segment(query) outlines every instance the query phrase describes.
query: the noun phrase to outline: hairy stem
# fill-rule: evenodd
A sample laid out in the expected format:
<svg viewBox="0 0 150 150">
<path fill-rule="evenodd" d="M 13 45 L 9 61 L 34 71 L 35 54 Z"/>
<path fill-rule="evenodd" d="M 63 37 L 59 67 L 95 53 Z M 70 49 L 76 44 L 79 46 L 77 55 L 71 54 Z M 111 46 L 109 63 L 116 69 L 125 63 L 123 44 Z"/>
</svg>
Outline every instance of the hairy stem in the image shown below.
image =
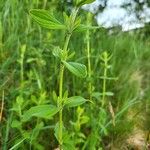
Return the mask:
<svg viewBox="0 0 150 150">
<path fill-rule="evenodd" d="M 88 78 L 91 79 L 91 66 L 90 53 L 90 34 L 89 30 L 87 30 L 86 35 L 87 49 L 87 53 L 88 67 Z M 92 99 L 92 87 L 91 80 L 90 80 L 88 84 L 88 90 L 90 97 L 89 95 L 90 102 Z M 89 25 L 91 21 L 91 15 L 92 14 L 88 13 L 87 20 L 87 25 Z"/>
<path fill-rule="evenodd" d="M 60 66 L 59 81 L 59 99 L 58 103 L 60 108 L 61 108 L 59 112 L 59 140 L 60 150 L 62 149 L 63 139 L 62 140 L 63 133 L 62 129 L 63 131 L 63 117 L 62 112 L 63 114 L 62 110 L 63 112 L 62 108 L 63 104 L 63 94 L 62 96 L 63 90 L 63 82 L 64 70 L 64 66 L 62 63 Z M 64 52 L 67 51 L 68 46 L 71 35 L 72 34 L 67 34 L 63 50 Z"/>
<path fill-rule="evenodd" d="M 63 138 L 63 94 L 62 96 L 63 90 L 63 84 L 64 68 L 64 64 L 61 64 L 60 66 L 59 81 L 59 96 L 58 105 L 60 109 L 59 114 L 59 136 L 58 134 L 59 138 L 59 146 L 60 150 L 62 150 Z M 67 57 L 67 52 L 68 46 L 70 39 L 72 33 L 74 29 L 74 25 L 76 17 L 78 10 L 79 9 L 74 9 L 71 15 L 70 16 L 70 27 L 68 29 L 64 45 L 63 49 L 63 53 L 66 55 L 63 61 L 66 61 Z"/>
</svg>

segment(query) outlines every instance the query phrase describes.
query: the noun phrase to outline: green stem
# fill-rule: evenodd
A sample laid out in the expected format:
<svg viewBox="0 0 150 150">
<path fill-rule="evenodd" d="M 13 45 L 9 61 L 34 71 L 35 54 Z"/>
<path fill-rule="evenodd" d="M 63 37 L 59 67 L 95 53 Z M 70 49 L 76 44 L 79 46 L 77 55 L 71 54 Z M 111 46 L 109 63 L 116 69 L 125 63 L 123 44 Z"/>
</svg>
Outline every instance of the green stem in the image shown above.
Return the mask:
<svg viewBox="0 0 150 150">
<path fill-rule="evenodd" d="M 24 57 L 26 49 L 26 45 L 23 45 L 21 48 L 20 61 L 20 76 L 21 84 L 20 82 L 21 86 L 21 96 L 22 94 L 23 88 L 24 84 L 23 86 L 24 82 Z"/>
<path fill-rule="evenodd" d="M 88 56 L 87 55 L 88 58 L 88 78 L 91 79 L 91 66 L 90 55 L 89 42 L 87 44 L 87 50 L 88 54 L 87 52 Z M 90 97 L 90 102 L 92 99 L 92 85 L 90 80 L 88 84 L 88 85 Z"/>
<path fill-rule="evenodd" d="M 105 104 L 105 100 L 106 92 L 106 85 L 107 71 L 107 64 L 108 66 L 107 61 L 106 59 L 104 62 L 104 74 L 103 78 L 104 76 L 103 82 L 103 86 L 102 99 L 102 108 Z"/>
<path fill-rule="evenodd" d="M 3 31 L 2 26 L 1 18 L 0 16 L 0 62 L 4 61 L 3 60 L 3 47 L 2 36 L 3 36 L 2 29 Z M 2 15 L 0 14 L 1 17 Z"/>
<path fill-rule="evenodd" d="M 64 64 L 61 64 L 60 66 L 59 81 L 59 94 L 58 105 L 60 109 L 59 114 L 59 136 L 58 134 L 59 138 L 59 146 L 60 150 L 62 150 L 63 138 L 63 94 L 62 96 L 63 90 L 63 84 L 64 68 Z M 74 25 L 76 17 L 78 10 L 79 9 L 74 9 L 74 10 L 70 16 L 70 28 L 68 28 L 68 30 L 65 41 L 64 45 L 63 50 L 64 53 L 67 54 L 68 45 L 70 40 L 70 38 L 74 28 Z M 67 57 L 66 55 L 65 57 L 63 61 L 66 61 Z"/>
<path fill-rule="evenodd" d="M 21 69 L 20 75 L 21 81 L 21 91 L 23 87 L 23 83 L 24 77 L 22 76 L 24 76 L 23 63 L 23 59 L 25 58 L 21 58 L 21 65 L 20 63 L 21 67 L 20 65 Z"/>
<path fill-rule="evenodd" d="M 45 9 L 46 8 L 47 0 L 44 0 L 43 9 Z"/>
<path fill-rule="evenodd" d="M 62 122 L 63 118 L 62 114 L 63 112 L 62 113 L 63 109 L 62 111 L 63 103 L 63 94 L 62 96 L 63 90 L 63 82 L 64 70 L 64 66 L 62 63 L 60 66 L 59 81 L 59 99 L 58 104 L 59 108 L 61 108 L 59 112 L 59 140 L 60 150 L 62 150 L 63 138 L 62 140 L 63 130 L 62 132 L 63 128 L 63 120 Z M 72 34 L 67 34 L 67 35 L 64 46 L 63 51 L 66 52 L 68 47 L 69 42 L 71 35 Z"/>
<path fill-rule="evenodd" d="M 91 67 L 90 52 L 90 34 L 89 30 L 87 30 L 86 34 L 86 38 L 87 42 L 86 40 L 87 44 L 87 52 L 88 66 L 88 78 L 91 79 Z M 89 81 L 88 86 L 88 90 L 90 97 L 89 95 L 90 102 L 92 99 L 92 86 L 91 81 Z M 87 24 L 88 26 L 91 22 L 91 15 L 92 14 L 88 13 L 87 20 Z"/>
<path fill-rule="evenodd" d="M 4 137 L 3 141 L 4 139 L 2 149 L 4 150 L 8 150 L 8 142 L 9 136 L 9 132 L 11 128 L 10 126 L 12 121 L 13 113 L 12 111 L 8 117 L 5 129 L 5 133 Z"/>
</svg>

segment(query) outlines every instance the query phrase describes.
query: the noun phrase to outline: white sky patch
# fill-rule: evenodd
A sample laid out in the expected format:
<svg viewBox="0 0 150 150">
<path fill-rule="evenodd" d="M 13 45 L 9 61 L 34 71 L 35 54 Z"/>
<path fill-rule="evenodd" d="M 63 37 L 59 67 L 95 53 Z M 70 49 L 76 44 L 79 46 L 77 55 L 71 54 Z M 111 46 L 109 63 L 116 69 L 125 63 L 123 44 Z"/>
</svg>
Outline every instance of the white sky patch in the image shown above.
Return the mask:
<svg viewBox="0 0 150 150">
<path fill-rule="evenodd" d="M 121 25 L 122 26 L 122 30 L 125 31 L 136 28 L 143 27 L 145 22 L 150 22 L 150 9 L 145 6 L 145 8 L 141 15 L 143 19 L 143 20 L 139 22 L 136 18 L 134 13 L 130 15 L 129 14 L 126 9 L 121 8 L 120 6 L 124 3 L 127 3 L 132 1 L 130 0 L 108 0 L 107 6 L 104 10 L 103 13 L 99 13 L 96 18 L 99 25 L 100 25 L 107 28 L 110 27 Z M 97 6 L 102 2 L 101 0 L 97 0 L 93 3 L 88 5 L 85 5 L 84 4 L 83 9 L 90 10 L 91 12 L 95 12 L 93 11 L 97 10 Z M 133 6 L 134 8 L 134 3 Z M 144 0 L 140 0 L 142 1 Z"/>
<path fill-rule="evenodd" d="M 109 0 L 108 3 L 108 7 L 115 6 L 120 6 L 123 2 L 125 0 Z"/>
<path fill-rule="evenodd" d="M 98 24 L 102 25 L 106 27 L 111 27 L 118 24 L 120 25 L 120 24 L 126 13 L 124 9 L 120 8 L 113 8 L 112 7 L 111 12 L 109 8 L 106 8 L 103 13 L 100 13 L 97 17 Z"/>
</svg>

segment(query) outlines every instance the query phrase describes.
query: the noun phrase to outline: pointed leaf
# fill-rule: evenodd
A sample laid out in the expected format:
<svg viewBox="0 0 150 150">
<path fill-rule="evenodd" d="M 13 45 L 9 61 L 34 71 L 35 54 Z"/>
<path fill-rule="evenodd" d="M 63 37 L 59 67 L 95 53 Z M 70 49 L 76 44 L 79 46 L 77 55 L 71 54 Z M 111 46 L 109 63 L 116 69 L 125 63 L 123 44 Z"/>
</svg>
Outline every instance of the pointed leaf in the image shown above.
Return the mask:
<svg viewBox="0 0 150 150">
<path fill-rule="evenodd" d="M 40 106 L 36 106 L 32 107 L 23 114 L 22 119 L 23 122 L 27 121 L 33 117 L 38 117 L 47 119 L 51 119 L 51 117 L 55 115 L 59 110 L 56 106 L 50 105 L 38 105 Z"/>
<path fill-rule="evenodd" d="M 86 66 L 82 64 L 74 62 L 67 62 L 63 61 L 63 62 L 67 69 L 75 75 L 81 78 L 85 78 L 87 74 Z"/>
<path fill-rule="evenodd" d="M 65 25 L 58 21 L 53 15 L 54 14 L 52 14 L 48 11 L 40 9 L 33 9 L 31 10 L 30 11 L 30 15 L 34 20 L 35 21 L 41 26 L 45 28 L 52 29 L 64 29 L 66 28 Z"/>
<path fill-rule="evenodd" d="M 85 4 L 89 4 L 95 1 L 96 0 L 83 0 L 76 5 L 79 7 L 80 7 Z"/>
<path fill-rule="evenodd" d="M 87 25 L 89 26 L 81 24 L 73 31 L 76 32 L 83 32 L 89 30 L 99 29 L 101 27 L 97 26 L 91 26 Z"/>
<path fill-rule="evenodd" d="M 102 79 L 113 80 L 118 80 L 118 77 L 107 77 L 101 76 L 98 78 Z"/>
<path fill-rule="evenodd" d="M 26 138 L 21 138 L 23 139 L 19 139 L 18 142 L 12 147 L 8 149 L 10 150 L 14 150 L 18 148 L 20 144 L 22 144 L 25 139 L 26 141 Z"/>
<path fill-rule="evenodd" d="M 114 93 L 112 92 L 106 92 L 105 95 L 110 96 L 114 96 Z"/>
<path fill-rule="evenodd" d="M 92 95 L 93 97 L 97 98 L 103 95 L 102 93 L 98 92 L 93 92 Z"/>
<path fill-rule="evenodd" d="M 103 95 L 103 93 L 98 92 L 94 92 L 93 91 L 92 96 L 96 98 Z M 105 92 L 105 95 L 108 96 L 114 96 L 114 93 L 112 92 Z"/>
<path fill-rule="evenodd" d="M 75 96 L 68 98 L 65 102 L 65 106 L 70 107 L 75 107 L 80 105 L 86 102 L 87 100 L 80 96 Z"/>
<path fill-rule="evenodd" d="M 62 51 L 58 46 L 55 46 L 52 51 L 52 54 L 56 57 L 61 58 L 63 52 Z"/>
</svg>

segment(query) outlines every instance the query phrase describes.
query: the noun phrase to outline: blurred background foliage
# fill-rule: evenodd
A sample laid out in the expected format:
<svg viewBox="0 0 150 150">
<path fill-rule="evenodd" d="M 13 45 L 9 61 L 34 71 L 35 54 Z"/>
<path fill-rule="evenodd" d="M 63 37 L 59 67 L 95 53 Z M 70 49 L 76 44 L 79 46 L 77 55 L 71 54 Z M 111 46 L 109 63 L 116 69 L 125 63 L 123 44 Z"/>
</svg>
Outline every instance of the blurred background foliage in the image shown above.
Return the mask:
<svg viewBox="0 0 150 150">
<path fill-rule="evenodd" d="M 93 150 L 102 147 L 105 149 L 125 149 L 129 145 L 134 146 L 129 141 L 131 134 L 136 140 L 139 137 L 134 137 L 136 131 L 145 143 L 147 139 L 147 134 L 150 129 L 150 72 L 150 26 L 148 22 L 143 28 L 136 29 L 124 32 L 118 27 L 107 28 L 102 28 L 90 32 L 91 64 L 92 72 L 91 79 L 78 79 L 66 71 L 65 74 L 66 83 L 64 87 L 69 93 L 69 95 L 81 95 L 89 99 L 87 85 L 90 80 L 94 92 L 102 92 L 102 81 L 100 77 L 103 73 L 103 69 L 101 66 L 100 54 L 105 50 L 113 56 L 110 61 L 111 67 L 109 71 L 109 75 L 118 79 L 107 82 L 107 90 L 114 92 L 113 96 L 107 98 L 112 104 L 115 114 L 119 112 L 122 114 L 116 121 L 115 126 L 109 122 L 111 115 L 107 106 L 107 115 L 103 114 L 98 114 L 100 107 L 98 98 L 93 98 L 94 105 L 92 110 L 87 102 L 81 109 L 66 110 L 64 119 L 67 127 L 75 140 L 74 134 L 80 132 L 68 122 L 74 122 L 79 116 L 76 114 L 81 114 L 93 118 L 91 122 L 86 123 L 81 126 L 80 131 L 83 135 L 76 136 L 76 138 L 82 140 L 77 142 L 76 146 L 80 149 L 88 149 Z M 18 104 L 16 100 L 21 93 L 23 97 L 22 111 L 26 110 L 40 101 L 44 101 L 44 103 L 55 103 L 54 91 L 58 95 L 58 68 L 59 62 L 53 58 L 52 53 L 53 45 L 63 45 L 65 32 L 61 31 L 53 31 L 44 29 L 32 21 L 28 14 L 29 10 L 32 8 L 46 9 L 54 12 L 57 17 L 61 19 L 64 11 L 69 14 L 73 7 L 73 1 L 55 0 L 1 0 L 0 5 L 0 89 L 1 109 L 2 107 L 2 101 L 4 96 L 4 107 L 2 117 L 0 124 L 0 144 L 3 150 L 8 149 L 20 141 L 24 137 L 32 131 L 31 129 L 35 127 L 35 120 L 26 124 L 20 129 L 12 126 L 12 122 L 18 118 L 18 114 L 12 111 Z M 35 149 L 52 149 L 56 148 L 58 144 L 53 135 L 53 127 L 56 122 L 57 118 L 53 121 L 43 120 L 39 132 L 35 138 L 20 145 L 20 149 L 28 149 L 33 147 Z M 86 42 L 85 33 L 75 33 L 69 45 L 69 49 L 75 51 L 75 59 L 87 65 Z M 132 13 L 136 13 L 138 19 L 140 19 L 140 15 L 145 5 L 150 8 L 150 1 L 146 0 L 133 0 L 121 6 L 126 9 L 132 8 Z M 95 18 L 97 14 L 102 12 L 107 7 L 107 0 L 102 0 L 98 10 L 93 15 L 91 25 L 97 25 Z M 97 126 L 95 125 L 102 117 L 106 118 L 107 135 L 100 130 L 96 131 Z M 24 78 L 23 86 L 21 86 L 20 71 L 20 57 L 24 50 Z M 83 9 L 79 12 L 83 22 L 86 22 L 87 12 Z"/>
</svg>

